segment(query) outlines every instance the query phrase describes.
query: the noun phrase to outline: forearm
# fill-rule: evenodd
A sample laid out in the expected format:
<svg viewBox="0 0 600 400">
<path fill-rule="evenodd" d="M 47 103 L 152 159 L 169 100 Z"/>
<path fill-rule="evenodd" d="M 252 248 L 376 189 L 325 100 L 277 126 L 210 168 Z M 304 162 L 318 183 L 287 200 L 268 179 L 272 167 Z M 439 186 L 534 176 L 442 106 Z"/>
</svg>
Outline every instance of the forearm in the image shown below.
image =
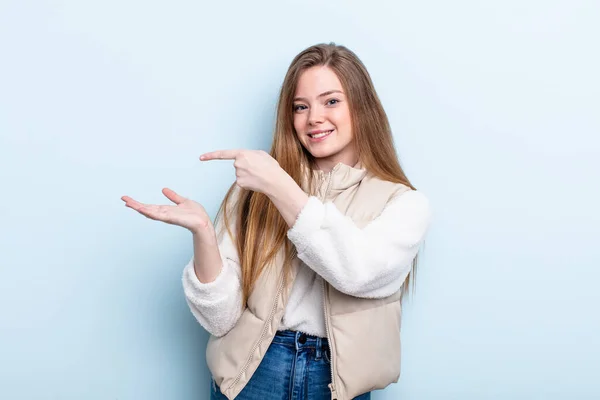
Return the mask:
<svg viewBox="0 0 600 400">
<path fill-rule="evenodd" d="M 293 226 L 301 210 L 304 208 L 308 201 L 309 197 L 296 183 L 290 176 L 284 173 L 280 179 L 275 181 L 272 187 L 266 194 L 270 199 L 283 217 L 289 227 Z"/>
<path fill-rule="evenodd" d="M 227 258 L 223 263 L 223 268 L 215 280 L 209 283 L 203 283 L 198 280 L 194 271 L 193 260 L 185 267 L 182 280 L 186 299 L 192 313 L 198 322 L 211 334 L 218 337 L 225 335 L 235 324 L 243 311 L 241 286 L 238 266 Z"/>
<path fill-rule="evenodd" d="M 216 336 L 221 336 L 227 333 L 236 323 L 242 311 L 241 271 L 239 265 L 239 259 L 233 242 L 225 230 L 218 239 L 211 225 L 210 230 L 194 233 L 194 258 L 184 270 L 183 279 L 184 289 L 187 301 L 194 316 L 207 331 Z"/>
<path fill-rule="evenodd" d="M 209 283 L 215 280 L 222 268 L 222 260 L 214 228 L 211 223 L 209 226 L 193 233 L 194 263 L 194 271 L 196 276 L 201 283 Z"/>
</svg>

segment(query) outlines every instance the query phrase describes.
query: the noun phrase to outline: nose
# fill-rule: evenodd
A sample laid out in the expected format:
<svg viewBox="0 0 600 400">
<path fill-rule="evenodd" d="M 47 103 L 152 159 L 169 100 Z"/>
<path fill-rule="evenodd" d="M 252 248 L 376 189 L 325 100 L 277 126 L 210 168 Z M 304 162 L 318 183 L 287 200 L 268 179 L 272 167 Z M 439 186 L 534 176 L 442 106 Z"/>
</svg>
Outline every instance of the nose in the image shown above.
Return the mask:
<svg viewBox="0 0 600 400">
<path fill-rule="evenodd" d="M 314 126 L 315 125 L 321 124 L 324 122 L 324 118 L 322 110 L 320 107 L 311 107 L 309 111 L 308 122 L 309 124 Z"/>
</svg>

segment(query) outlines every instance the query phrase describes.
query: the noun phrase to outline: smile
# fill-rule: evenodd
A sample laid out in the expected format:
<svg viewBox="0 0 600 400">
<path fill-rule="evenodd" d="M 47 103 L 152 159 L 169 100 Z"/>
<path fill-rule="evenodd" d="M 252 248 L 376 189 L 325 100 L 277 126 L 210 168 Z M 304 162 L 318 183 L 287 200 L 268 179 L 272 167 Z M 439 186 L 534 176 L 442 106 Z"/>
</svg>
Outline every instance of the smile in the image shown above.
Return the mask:
<svg viewBox="0 0 600 400">
<path fill-rule="evenodd" d="M 322 139 L 330 135 L 333 131 L 334 130 L 331 130 L 327 131 L 314 134 L 309 134 L 308 136 L 312 139 L 316 140 L 318 139 Z"/>
</svg>

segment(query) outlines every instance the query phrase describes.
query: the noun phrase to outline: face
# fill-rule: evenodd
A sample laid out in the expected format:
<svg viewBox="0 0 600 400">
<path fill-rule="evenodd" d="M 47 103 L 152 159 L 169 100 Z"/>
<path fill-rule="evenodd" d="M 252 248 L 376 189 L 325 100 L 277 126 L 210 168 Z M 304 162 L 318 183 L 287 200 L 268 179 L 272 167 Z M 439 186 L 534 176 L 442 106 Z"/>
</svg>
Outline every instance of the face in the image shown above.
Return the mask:
<svg viewBox="0 0 600 400">
<path fill-rule="evenodd" d="M 342 85 L 334 71 L 327 67 L 317 66 L 306 70 L 300 75 L 294 99 L 293 111 L 295 131 L 301 143 L 316 160 L 317 165 L 321 170 L 329 171 L 338 163 L 354 166 L 358 160 L 356 154 L 353 138 L 349 106 Z"/>
</svg>

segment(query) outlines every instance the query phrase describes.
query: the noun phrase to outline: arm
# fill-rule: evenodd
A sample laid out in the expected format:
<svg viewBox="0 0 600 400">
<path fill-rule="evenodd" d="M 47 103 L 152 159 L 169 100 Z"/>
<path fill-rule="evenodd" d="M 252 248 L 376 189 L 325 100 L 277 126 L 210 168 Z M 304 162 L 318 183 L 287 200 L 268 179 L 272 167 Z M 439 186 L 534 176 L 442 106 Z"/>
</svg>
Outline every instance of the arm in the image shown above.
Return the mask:
<svg viewBox="0 0 600 400">
<path fill-rule="evenodd" d="M 228 234 L 216 235 L 209 217 L 202 205 L 192 200 L 179 195 L 170 189 L 164 187 L 163 194 L 176 205 L 156 205 L 140 203 L 128 196 L 123 196 L 122 199 L 127 207 L 131 208 L 148 218 L 183 227 L 193 233 L 194 247 L 194 259 L 186 266 L 182 278 L 186 299 L 193 314 L 204 328 L 215 336 L 221 336 L 228 332 L 235 324 L 241 315 L 242 301 L 242 293 L 240 287 L 240 279 L 239 256 Z"/>
<path fill-rule="evenodd" d="M 278 210 L 286 222 L 288 227 L 292 227 L 296 221 L 301 211 L 309 201 L 309 197 L 285 171 L 281 170 L 273 179 L 271 184 L 265 192 L 269 198 Z"/>
<path fill-rule="evenodd" d="M 194 232 L 194 257 L 184 269 L 182 281 L 187 302 L 192 313 L 198 321 L 208 332 L 217 337 L 225 335 L 237 322 L 243 311 L 242 304 L 241 272 L 238 252 L 233 241 L 222 224 L 222 217 L 217 224 L 216 235 L 214 228 L 211 235 L 201 235 Z M 235 224 L 231 230 L 235 233 Z"/>
<path fill-rule="evenodd" d="M 242 188 L 266 194 L 274 204 L 289 226 L 293 225 L 299 212 L 307 204 L 308 196 L 284 170 L 280 167 L 278 162 L 267 153 L 261 150 L 222 150 L 203 154 L 200 158 L 202 161 L 231 159 L 235 160 L 234 165 L 236 172 L 236 184 Z"/>
<path fill-rule="evenodd" d="M 194 251 L 193 266 L 194 271 L 197 278 L 201 283 L 209 283 L 214 281 L 221 272 L 223 264 L 215 231 L 212 224 L 201 230 L 193 232 L 193 247 Z"/>
<path fill-rule="evenodd" d="M 358 228 L 350 218 L 345 216 L 331 203 L 324 203 L 312 196 L 300 213 L 294 225 L 288 232 L 288 237 L 297 248 L 299 258 L 307 265 L 339 291 L 356 297 L 375 298 L 386 297 L 398 291 L 411 269 L 411 265 L 426 234 L 431 218 L 429 203 L 424 195 L 416 191 L 410 191 L 391 199 L 379 217 L 362 229 Z"/>
</svg>

